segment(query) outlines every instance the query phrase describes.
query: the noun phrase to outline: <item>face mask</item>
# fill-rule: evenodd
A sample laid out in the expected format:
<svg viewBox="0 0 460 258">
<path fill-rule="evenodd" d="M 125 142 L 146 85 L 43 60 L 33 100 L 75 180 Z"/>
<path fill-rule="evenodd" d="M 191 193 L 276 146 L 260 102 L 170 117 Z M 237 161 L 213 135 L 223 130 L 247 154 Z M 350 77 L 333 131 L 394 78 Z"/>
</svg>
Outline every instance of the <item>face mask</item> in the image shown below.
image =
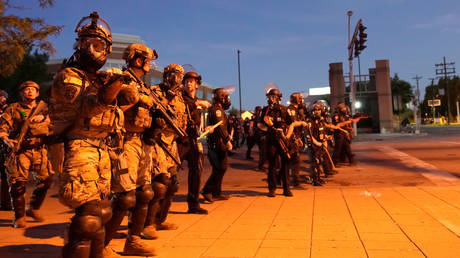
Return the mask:
<svg viewBox="0 0 460 258">
<path fill-rule="evenodd" d="M 77 50 L 78 60 L 81 65 L 88 70 L 93 72 L 97 71 L 104 66 L 107 58 L 107 53 L 106 48 L 107 46 L 103 40 L 95 38 L 87 38 L 82 40 L 79 50 Z"/>
<path fill-rule="evenodd" d="M 231 101 L 230 98 L 227 97 L 224 101 L 224 103 L 222 103 L 222 108 L 225 110 L 229 109 L 231 105 Z"/>
</svg>

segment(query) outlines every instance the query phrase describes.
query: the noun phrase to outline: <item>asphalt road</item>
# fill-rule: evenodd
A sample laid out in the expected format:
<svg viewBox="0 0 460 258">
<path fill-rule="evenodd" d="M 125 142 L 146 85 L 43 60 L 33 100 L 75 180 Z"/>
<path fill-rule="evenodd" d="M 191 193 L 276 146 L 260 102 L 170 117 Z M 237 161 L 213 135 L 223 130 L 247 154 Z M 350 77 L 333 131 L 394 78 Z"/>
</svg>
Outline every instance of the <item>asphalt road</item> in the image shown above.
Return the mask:
<svg viewBox="0 0 460 258">
<path fill-rule="evenodd" d="M 352 150 L 356 156 L 358 164 L 352 167 L 345 165 L 337 168 L 339 173 L 330 178 L 326 179 L 327 183 L 322 187 L 370 186 L 374 187 L 411 186 L 449 185 L 454 180 L 460 178 L 460 127 L 423 127 L 420 135 L 397 134 L 387 135 L 366 135 L 358 137 L 352 145 Z M 233 175 L 224 177 L 224 186 L 243 188 L 247 186 L 255 186 L 266 189 L 265 172 L 256 171 L 257 161 L 245 160 L 246 146 L 242 146 L 229 160 L 229 169 L 227 173 Z M 309 172 L 309 162 L 306 154 L 302 154 L 301 175 L 307 176 Z M 204 183 L 210 172 L 209 164 L 206 159 L 202 181 Z M 186 182 L 186 170 L 179 173 L 182 182 Z M 257 159 L 258 155 L 256 146 L 252 156 Z M 305 183 L 304 188 L 313 187 Z"/>
</svg>

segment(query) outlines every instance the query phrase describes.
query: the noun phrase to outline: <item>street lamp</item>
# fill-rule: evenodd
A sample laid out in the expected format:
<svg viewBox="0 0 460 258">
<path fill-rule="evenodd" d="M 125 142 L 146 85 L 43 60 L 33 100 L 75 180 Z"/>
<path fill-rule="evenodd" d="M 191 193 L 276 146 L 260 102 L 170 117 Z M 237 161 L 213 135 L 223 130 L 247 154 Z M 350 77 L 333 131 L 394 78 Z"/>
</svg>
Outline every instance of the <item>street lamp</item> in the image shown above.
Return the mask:
<svg viewBox="0 0 460 258">
<path fill-rule="evenodd" d="M 238 60 L 238 75 L 239 91 L 239 114 L 241 119 L 242 112 L 242 108 L 241 93 L 241 86 L 240 69 L 240 55 L 241 51 L 239 50 L 237 50 Z"/>
<path fill-rule="evenodd" d="M 351 110 L 353 116 L 355 113 L 355 89 L 354 85 L 353 64 L 353 57 L 352 53 L 353 49 L 351 46 L 351 15 L 352 17 L 353 13 L 351 10 L 347 12 L 348 18 L 348 41 L 349 61 L 349 76 L 350 88 L 349 99 L 351 106 Z M 357 133 L 357 127 L 355 123 L 353 123 L 353 131 L 356 137 Z"/>
</svg>

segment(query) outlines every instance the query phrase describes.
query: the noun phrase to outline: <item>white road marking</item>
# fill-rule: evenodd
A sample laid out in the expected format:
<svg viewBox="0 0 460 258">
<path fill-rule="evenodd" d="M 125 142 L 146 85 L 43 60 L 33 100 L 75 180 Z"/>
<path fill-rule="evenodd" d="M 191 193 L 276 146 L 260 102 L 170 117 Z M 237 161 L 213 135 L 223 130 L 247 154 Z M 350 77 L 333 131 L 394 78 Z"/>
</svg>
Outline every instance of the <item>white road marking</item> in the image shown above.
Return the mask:
<svg viewBox="0 0 460 258">
<path fill-rule="evenodd" d="M 389 146 L 378 146 L 377 149 L 389 156 L 399 160 L 400 162 L 413 169 L 414 171 L 419 172 L 425 177 L 435 184 L 438 185 L 449 185 L 456 184 L 460 183 L 460 179 L 453 175 L 447 172 L 439 170 L 438 168 L 433 165 L 416 158 Z"/>
</svg>

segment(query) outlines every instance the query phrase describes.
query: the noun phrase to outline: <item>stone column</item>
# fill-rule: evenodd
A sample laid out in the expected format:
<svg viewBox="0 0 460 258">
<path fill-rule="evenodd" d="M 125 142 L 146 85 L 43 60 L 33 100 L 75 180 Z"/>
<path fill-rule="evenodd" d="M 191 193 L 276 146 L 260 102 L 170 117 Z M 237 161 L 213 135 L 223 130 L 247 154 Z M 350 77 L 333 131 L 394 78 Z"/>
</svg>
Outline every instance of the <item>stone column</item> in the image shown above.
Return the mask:
<svg viewBox="0 0 460 258">
<path fill-rule="evenodd" d="M 379 121 L 380 127 L 380 133 L 388 133 L 393 131 L 393 116 L 392 101 L 391 82 L 390 75 L 389 60 L 376 60 L 375 78 L 376 82 L 376 88 L 378 96 Z"/>
<path fill-rule="evenodd" d="M 330 99 L 331 113 L 334 110 L 339 102 L 345 102 L 345 86 L 343 72 L 343 64 L 340 62 L 336 63 L 330 63 L 329 66 L 329 73 L 330 95 Z"/>
</svg>

